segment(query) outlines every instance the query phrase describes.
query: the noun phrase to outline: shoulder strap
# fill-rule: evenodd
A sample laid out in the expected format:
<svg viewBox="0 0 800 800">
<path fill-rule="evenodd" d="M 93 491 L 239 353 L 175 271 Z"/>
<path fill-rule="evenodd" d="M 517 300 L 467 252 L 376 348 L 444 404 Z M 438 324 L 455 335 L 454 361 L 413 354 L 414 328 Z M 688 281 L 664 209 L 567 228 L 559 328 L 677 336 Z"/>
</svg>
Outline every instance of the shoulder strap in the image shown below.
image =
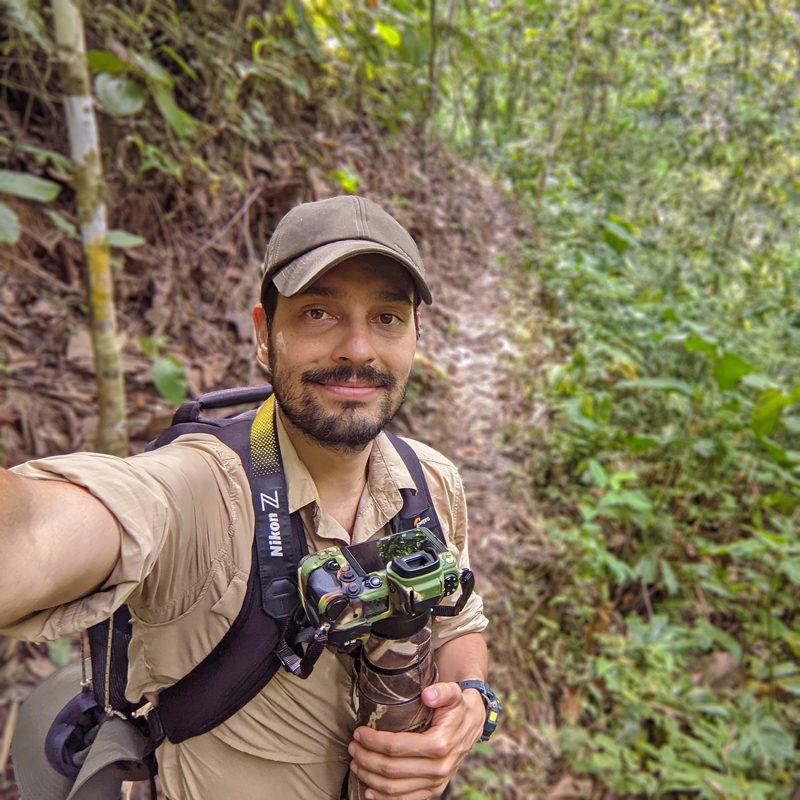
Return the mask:
<svg viewBox="0 0 800 800">
<path fill-rule="evenodd" d="M 412 478 L 417 490 L 402 489 L 403 505 L 397 516 L 393 519 L 391 524 L 393 531 L 397 532 L 424 525 L 430 529 L 446 547 L 446 539 L 439 520 L 419 458 L 411 446 L 407 442 L 396 435 L 387 431 L 387 436 L 401 457 Z"/>
<path fill-rule="evenodd" d="M 255 517 L 252 563 L 245 600 L 236 620 L 210 654 L 180 681 L 160 693 L 158 707 L 147 717 L 156 738 L 166 737 L 176 743 L 214 728 L 240 709 L 266 685 L 281 665 L 276 651 L 283 645 L 288 625 L 299 604 L 296 576 L 299 562 L 307 550 L 304 530 L 299 515 L 289 516 L 288 495 L 276 436 L 274 398 L 270 396 L 259 411 L 238 417 L 226 424 L 206 428 L 196 421 L 181 423 L 168 430 L 172 438 L 194 430 L 212 433 L 239 454 L 249 478 Z"/>
</svg>

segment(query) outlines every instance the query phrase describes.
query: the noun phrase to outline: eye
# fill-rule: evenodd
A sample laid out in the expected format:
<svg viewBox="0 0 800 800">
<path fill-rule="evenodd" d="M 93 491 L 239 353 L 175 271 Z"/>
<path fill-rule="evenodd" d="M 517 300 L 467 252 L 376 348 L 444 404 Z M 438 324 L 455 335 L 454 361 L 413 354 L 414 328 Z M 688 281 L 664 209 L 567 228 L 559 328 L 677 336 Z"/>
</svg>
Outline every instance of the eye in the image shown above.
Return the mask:
<svg viewBox="0 0 800 800">
<path fill-rule="evenodd" d="M 398 316 L 394 314 L 386 312 L 388 313 L 383 313 L 378 316 L 378 319 L 382 325 L 386 325 L 386 326 L 398 323 L 400 320 Z"/>
<path fill-rule="evenodd" d="M 305 312 L 310 319 L 315 320 L 324 320 L 329 316 L 325 310 L 320 308 L 312 308 Z"/>
</svg>

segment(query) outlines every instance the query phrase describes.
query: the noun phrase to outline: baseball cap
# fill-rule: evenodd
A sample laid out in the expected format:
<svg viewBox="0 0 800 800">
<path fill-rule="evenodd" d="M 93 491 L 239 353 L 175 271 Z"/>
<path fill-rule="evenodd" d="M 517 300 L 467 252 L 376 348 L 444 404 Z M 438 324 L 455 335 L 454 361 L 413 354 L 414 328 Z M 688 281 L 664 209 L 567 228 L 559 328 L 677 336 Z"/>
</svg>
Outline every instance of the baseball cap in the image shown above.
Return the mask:
<svg viewBox="0 0 800 800">
<path fill-rule="evenodd" d="M 433 300 L 427 283 L 425 270 L 416 244 L 406 229 L 389 214 L 370 200 L 356 195 L 347 195 L 302 204 L 290 210 L 279 222 L 269 242 L 262 269 L 263 280 L 271 279 L 280 293 L 285 296 L 291 296 L 305 289 L 332 267 L 351 257 L 369 254 L 378 254 L 390 257 L 406 268 L 414 280 L 418 295 L 429 305 Z"/>
<path fill-rule="evenodd" d="M 132 723 L 114 716 L 107 717 L 96 731 L 93 743 L 79 758 L 83 762 L 74 780 L 64 776 L 52 766 L 48 758 L 46 740 L 55 718 L 64 716 L 65 707 L 72 701 L 80 697 L 82 672 L 79 664 L 71 664 L 55 673 L 35 688 L 20 709 L 12 746 L 12 757 L 16 781 L 25 800 L 95 800 L 99 798 L 118 796 L 122 782 L 126 780 L 143 780 L 150 774 L 145 760 L 151 748 L 149 741 Z"/>
</svg>

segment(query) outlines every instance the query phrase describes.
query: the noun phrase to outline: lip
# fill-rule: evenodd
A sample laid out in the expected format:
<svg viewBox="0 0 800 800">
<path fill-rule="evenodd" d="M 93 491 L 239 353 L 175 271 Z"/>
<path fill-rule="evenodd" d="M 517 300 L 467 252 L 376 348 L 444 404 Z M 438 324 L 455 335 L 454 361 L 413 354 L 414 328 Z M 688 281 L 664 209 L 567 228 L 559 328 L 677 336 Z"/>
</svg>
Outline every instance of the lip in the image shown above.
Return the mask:
<svg viewBox="0 0 800 800">
<path fill-rule="evenodd" d="M 359 400 L 368 399 L 380 391 L 381 387 L 370 384 L 344 383 L 320 383 L 319 386 L 328 393 L 340 399 L 355 400 Z"/>
</svg>

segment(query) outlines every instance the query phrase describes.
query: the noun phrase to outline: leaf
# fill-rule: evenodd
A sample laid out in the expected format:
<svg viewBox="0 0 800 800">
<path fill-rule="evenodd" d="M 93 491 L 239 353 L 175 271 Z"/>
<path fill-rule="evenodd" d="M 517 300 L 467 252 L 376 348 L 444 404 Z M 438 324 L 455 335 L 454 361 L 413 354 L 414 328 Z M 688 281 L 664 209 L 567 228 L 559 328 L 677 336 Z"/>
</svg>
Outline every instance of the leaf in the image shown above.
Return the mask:
<svg viewBox="0 0 800 800">
<path fill-rule="evenodd" d="M 142 236 L 130 233 L 120 229 L 111 229 L 108 233 L 108 242 L 111 247 L 124 248 L 135 248 L 143 245 L 147 242 Z"/>
<path fill-rule="evenodd" d="M 114 116 L 130 116 L 141 111 L 145 103 L 145 95 L 141 87 L 134 81 L 124 76 L 113 75 L 108 73 L 102 73 L 97 75 L 94 82 L 95 92 L 106 111 Z"/>
<path fill-rule="evenodd" d="M 360 177 L 348 168 L 333 171 L 329 173 L 329 177 L 337 182 L 343 190 L 349 194 L 355 194 L 358 190 L 360 182 Z"/>
<path fill-rule="evenodd" d="M 137 53 L 133 53 L 133 58 L 142 70 L 145 77 L 151 81 L 163 86 L 171 89 L 174 85 L 174 81 L 168 72 L 156 62 L 147 56 Z"/>
<path fill-rule="evenodd" d="M 646 435 L 636 434 L 629 437 L 626 442 L 628 449 L 633 453 L 640 453 L 658 445 L 660 441 L 654 437 Z"/>
<path fill-rule="evenodd" d="M 59 171 L 66 174 L 71 174 L 74 167 L 74 162 L 68 157 L 55 151 L 49 149 L 27 144 L 20 144 L 19 149 L 24 152 L 32 154 L 37 164 L 45 164 L 49 162 Z"/>
<path fill-rule="evenodd" d="M 0 6 L 5 13 L 6 21 L 9 27 L 29 36 L 44 50 L 48 51 L 50 47 L 45 31 L 45 26 L 36 4 L 22 0 L 3 0 Z"/>
<path fill-rule="evenodd" d="M 714 372 L 719 387 L 722 391 L 726 391 L 734 387 L 742 377 L 754 371 L 754 367 L 750 363 L 733 353 L 728 352 L 718 359 L 714 366 Z"/>
<path fill-rule="evenodd" d="M 646 494 L 640 490 L 622 490 L 609 492 L 603 496 L 598 504 L 598 508 L 617 507 L 625 507 L 634 511 L 646 513 L 652 511 L 652 504 Z"/>
<path fill-rule="evenodd" d="M 60 638 L 48 643 L 48 654 L 53 662 L 59 667 L 63 667 L 69 664 L 71 660 L 71 654 L 72 646 L 69 638 Z"/>
<path fill-rule="evenodd" d="M 739 747 L 746 752 L 752 753 L 763 763 L 774 763 L 780 765 L 789 763 L 794 758 L 794 738 L 775 717 L 765 716 L 763 718 L 755 720 L 743 731 Z"/>
<path fill-rule="evenodd" d="M 187 63 L 183 57 L 168 44 L 162 44 L 159 49 L 170 57 L 192 81 L 198 82 L 199 80 L 198 76 L 194 69 Z"/>
<path fill-rule="evenodd" d="M 174 405 L 180 405 L 186 398 L 187 390 L 183 365 L 173 356 L 160 357 L 153 363 L 152 374 L 154 384 L 161 395 Z"/>
<path fill-rule="evenodd" d="M 620 255 L 627 251 L 630 247 L 638 247 L 639 241 L 633 234 L 633 225 L 618 217 L 612 216 L 602 222 L 603 236 L 606 242 L 610 246 Z"/>
<path fill-rule="evenodd" d="M 753 408 L 751 419 L 751 428 L 760 436 L 771 436 L 778 424 L 783 410 L 790 402 L 790 398 L 781 391 L 774 389 L 766 389 L 758 399 Z"/>
<path fill-rule="evenodd" d="M 87 50 L 87 61 L 92 72 L 97 73 L 103 73 L 118 74 L 128 71 L 128 66 L 125 62 L 112 52 L 107 50 Z"/>
<path fill-rule="evenodd" d="M 658 563 L 660 568 L 662 578 L 664 582 L 664 585 L 669 595 L 674 595 L 678 592 L 679 584 L 674 572 L 669 562 L 665 559 L 660 559 Z"/>
<path fill-rule="evenodd" d="M 45 213 L 58 228 L 68 234 L 72 238 L 79 239 L 79 234 L 76 226 L 57 212 L 50 210 L 45 210 Z"/>
<path fill-rule="evenodd" d="M 399 31 L 395 28 L 387 24 L 380 22 L 375 22 L 375 30 L 379 35 L 389 46 L 397 48 L 402 44 L 402 37 Z"/>
<path fill-rule="evenodd" d="M 50 202 L 56 199 L 61 190 L 61 186 L 57 183 L 26 173 L 13 172 L 5 170 L 0 170 L 0 193 L 8 194 L 22 198 L 43 202 Z"/>
<path fill-rule="evenodd" d="M 789 454 L 772 440 L 763 436 L 758 436 L 757 438 L 759 443 L 777 463 L 784 465 L 788 464 L 790 461 Z"/>
<path fill-rule="evenodd" d="M 590 459 L 587 465 L 595 485 L 602 489 L 606 488 L 608 482 L 606 473 L 601 464 L 595 459 Z"/>
<path fill-rule="evenodd" d="M 6 204 L 0 201 L 0 244 L 16 244 L 20 237 L 21 231 L 19 220 L 15 212 Z"/>
<path fill-rule="evenodd" d="M 716 355 L 717 347 L 716 342 L 703 337 L 696 334 L 692 334 L 685 339 L 684 344 L 685 349 L 691 352 L 704 352 L 713 357 Z"/>
<path fill-rule="evenodd" d="M 198 127 L 197 121 L 189 114 L 178 106 L 169 89 L 156 83 L 150 87 L 154 98 L 158 107 L 168 124 L 179 137 L 184 138 L 190 137 L 196 134 Z"/>
<path fill-rule="evenodd" d="M 631 380 L 621 381 L 617 383 L 617 387 L 622 388 L 630 388 L 653 389 L 669 392 L 674 392 L 689 397 L 693 396 L 693 390 L 692 386 L 684 381 L 678 379 L 664 378 L 643 378 Z"/>
</svg>

